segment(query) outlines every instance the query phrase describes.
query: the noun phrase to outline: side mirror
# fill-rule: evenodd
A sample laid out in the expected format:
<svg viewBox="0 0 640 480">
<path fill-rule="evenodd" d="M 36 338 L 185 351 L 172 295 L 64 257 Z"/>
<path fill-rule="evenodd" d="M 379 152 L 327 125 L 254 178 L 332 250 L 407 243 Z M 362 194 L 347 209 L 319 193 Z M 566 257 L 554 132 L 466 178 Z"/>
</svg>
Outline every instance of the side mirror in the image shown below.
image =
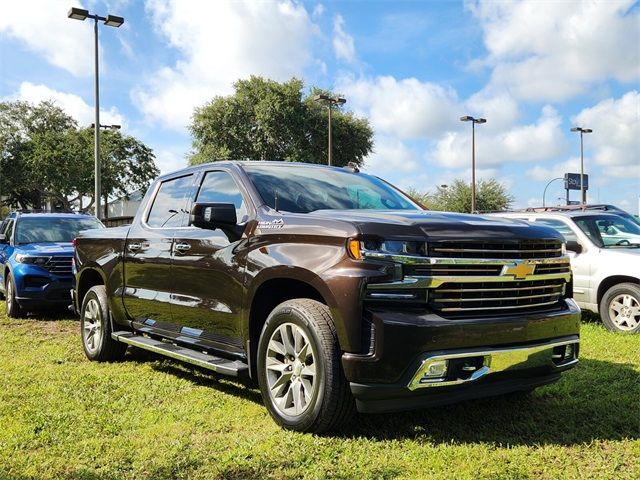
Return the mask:
<svg viewBox="0 0 640 480">
<path fill-rule="evenodd" d="M 228 203 L 194 203 L 191 213 L 189 224 L 199 228 L 215 230 L 213 229 L 228 227 L 237 225 L 237 218 L 235 205 Z"/>
<path fill-rule="evenodd" d="M 0 234 L 0 245 L 3 244 L 7 244 L 9 243 L 8 239 L 7 239 L 5 234 Z"/>
<path fill-rule="evenodd" d="M 566 249 L 573 252 L 577 253 L 581 253 L 583 249 L 581 245 L 575 240 L 568 240 L 566 243 Z"/>
</svg>

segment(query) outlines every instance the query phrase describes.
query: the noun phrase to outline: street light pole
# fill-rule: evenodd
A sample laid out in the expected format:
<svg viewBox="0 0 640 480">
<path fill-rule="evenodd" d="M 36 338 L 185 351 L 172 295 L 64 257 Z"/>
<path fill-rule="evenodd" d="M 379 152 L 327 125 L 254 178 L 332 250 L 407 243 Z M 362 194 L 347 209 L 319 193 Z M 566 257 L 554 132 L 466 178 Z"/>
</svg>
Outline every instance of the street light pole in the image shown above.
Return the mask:
<svg viewBox="0 0 640 480">
<path fill-rule="evenodd" d="M 113 15 L 108 15 L 104 17 L 94 14 L 90 14 L 88 10 L 72 7 L 68 13 L 68 18 L 84 21 L 85 19 L 90 18 L 94 20 L 94 69 L 95 73 L 94 86 L 95 121 L 94 126 L 94 197 L 95 216 L 99 219 L 102 218 L 100 205 L 101 205 L 100 137 L 99 102 L 99 60 L 98 56 L 99 52 L 98 33 L 98 22 L 103 21 L 105 25 L 113 27 L 120 27 L 124 22 L 124 18 Z"/>
<path fill-rule="evenodd" d="M 547 206 L 546 205 L 545 198 L 547 189 L 550 185 L 552 183 L 557 180 L 563 180 L 563 178 L 561 177 L 557 177 L 548 182 L 545 187 L 543 193 L 543 208 Z"/>
<path fill-rule="evenodd" d="M 588 133 L 592 133 L 593 129 L 578 127 L 571 128 L 571 132 L 580 132 L 580 145 L 581 163 L 580 182 L 581 198 L 581 202 L 583 205 L 586 204 L 586 191 L 584 187 L 584 172 L 583 139 L 583 134 Z"/>
<path fill-rule="evenodd" d="M 475 124 L 479 124 L 486 123 L 486 118 L 475 118 L 471 116 L 464 116 L 459 119 L 464 122 L 471 121 L 472 123 L 472 171 L 471 194 L 471 213 L 476 213 L 476 194 L 475 155 Z"/>
<path fill-rule="evenodd" d="M 333 162 L 332 161 L 332 109 L 333 105 L 342 105 L 346 103 L 346 99 L 342 97 L 331 97 L 325 94 L 314 95 L 314 101 L 322 101 L 327 102 L 329 110 L 328 115 L 328 165 L 331 166 Z"/>
</svg>

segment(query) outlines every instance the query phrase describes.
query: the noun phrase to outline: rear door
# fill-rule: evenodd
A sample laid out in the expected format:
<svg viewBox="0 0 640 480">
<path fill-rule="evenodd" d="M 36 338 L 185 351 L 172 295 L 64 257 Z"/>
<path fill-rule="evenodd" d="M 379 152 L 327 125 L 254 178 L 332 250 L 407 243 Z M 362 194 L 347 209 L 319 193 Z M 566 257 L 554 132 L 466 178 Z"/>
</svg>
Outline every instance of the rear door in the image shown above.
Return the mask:
<svg viewBox="0 0 640 480">
<path fill-rule="evenodd" d="M 182 227 L 187 211 L 187 201 L 191 197 L 196 175 L 192 173 L 164 180 L 156 185 L 154 193 L 141 217 L 139 222 L 134 222 L 129 232 L 124 252 L 125 263 L 124 276 L 125 288 L 123 298 L 127 313 L 141 330 L 150 329 L 171 331 L 176 329 L 172 326 L 171 307 L 171 290 L 173 284 L 171 274 L 171 262 L 172 248 L 175 232 Z"/>
<path fill-rule="evenodd" d="M 243 295 L 243 285 L 244 263 L 241 244 L 246 240 L 241 227 L 253 214 L 249 209 L 248 198 L 229 172 L 221 169 L 204 172 L 196 197 L 196 202 L 219 203 L 231 203 L 235 205 L 239 226 L 237 235 L 217 229 L 212 230 L 193 227 L 177 230 L 174 243 L 172 276 L 174 280 L 174 288 L 171 300 L 174 322 L 180 325 L 183 339 L 196 344 L 228 351 L 242 351 L 241 333 L 239 329 Z"/>
</svg>

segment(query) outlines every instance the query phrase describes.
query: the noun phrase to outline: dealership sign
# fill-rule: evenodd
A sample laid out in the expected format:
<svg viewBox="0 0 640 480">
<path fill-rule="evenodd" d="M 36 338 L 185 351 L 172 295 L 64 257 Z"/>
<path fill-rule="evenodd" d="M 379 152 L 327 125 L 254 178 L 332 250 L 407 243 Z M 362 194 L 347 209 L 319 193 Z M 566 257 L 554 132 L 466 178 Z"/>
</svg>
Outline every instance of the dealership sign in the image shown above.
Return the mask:
<svg viewBox="0 0 640 480">
<path fill-rule="evenodd" d="M 564 173 L 564 181 L 565 189 L 570 190 L 581 190 L 580 173 Z M 584 189 L 588 191 L 589 185 L 588 176 L 586 173 L 584 176 Z"/>
</svg>

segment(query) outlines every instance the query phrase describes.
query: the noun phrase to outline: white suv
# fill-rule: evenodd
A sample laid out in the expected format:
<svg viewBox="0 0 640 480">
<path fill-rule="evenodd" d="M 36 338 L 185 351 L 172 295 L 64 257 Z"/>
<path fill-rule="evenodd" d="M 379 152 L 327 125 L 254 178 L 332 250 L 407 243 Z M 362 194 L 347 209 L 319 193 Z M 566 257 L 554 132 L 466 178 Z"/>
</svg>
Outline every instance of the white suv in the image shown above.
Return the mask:
<svg viewBox="0 0 640 480">
<path fill-rule="evenodd" d="M 640 333 L 640 226 L 619 215 L 613 213 L 557 211 L 550 212 L 521 212 L 495 214 L 503 217 L 520 219 L 552 227 L 564 235 L 571 260 L 573 275 L 573 290 L 574 300 L 584 309 L 599 313 L 605 326 L 610 330 Z"/>
</svg>

